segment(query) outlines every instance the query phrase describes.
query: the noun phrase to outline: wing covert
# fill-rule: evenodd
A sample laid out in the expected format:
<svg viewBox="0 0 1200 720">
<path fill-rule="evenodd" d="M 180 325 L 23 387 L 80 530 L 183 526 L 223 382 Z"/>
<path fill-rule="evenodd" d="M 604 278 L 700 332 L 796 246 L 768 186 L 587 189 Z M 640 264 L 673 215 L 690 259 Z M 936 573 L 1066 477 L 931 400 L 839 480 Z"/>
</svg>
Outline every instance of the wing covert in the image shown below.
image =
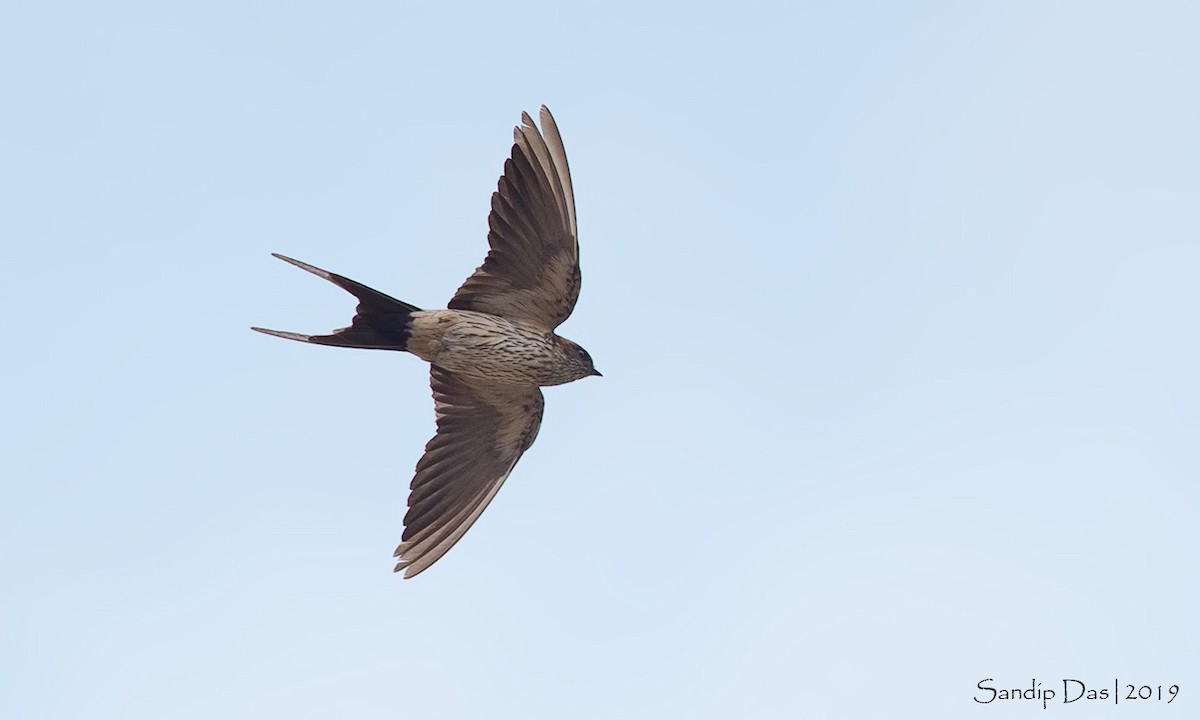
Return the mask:
<svg viewBox="0 0 1200 720">
<path fill-rule="evenodd" d="M 522 124 L 514 129 L 514 145 L 491 203 L 488 238 L 490 249 L 485 261 L 461 286 L 448 304 L 449 309 L 472 310 L 496 315 L 551 331 L 570 315 L 578 298 L 581 281 L 573 191 L 566 155 L 558 129 L 547 107 L 541 106 L 541 133 L 527 113 L 522 115 Z"/>
<path fill-rule="evenodd" d="M 535 386 L 482 386 L 434 365 L 430 369 L 438 432 L 427 444 L 411 484 L 402 542 L 394 554 L 399 560 L 395 571 L 405 569 L 405 578 L 413 577 L 432 565 L 461 538 L 491 501 L 523 453 L 533 442 L 540 427 L 544 403 L 541 391 Z"/>
</svg>

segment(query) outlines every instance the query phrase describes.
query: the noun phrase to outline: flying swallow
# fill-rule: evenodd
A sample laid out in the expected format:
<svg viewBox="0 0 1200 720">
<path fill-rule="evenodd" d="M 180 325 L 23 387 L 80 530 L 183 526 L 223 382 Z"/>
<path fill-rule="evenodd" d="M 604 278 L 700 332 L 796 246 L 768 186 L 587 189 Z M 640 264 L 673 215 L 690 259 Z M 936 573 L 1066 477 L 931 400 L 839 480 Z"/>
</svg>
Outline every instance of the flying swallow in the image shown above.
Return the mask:
<svg viewBox="0 0 1200 720">
<path fill-rule="evenodd" d="M 587 351 L 554 331 L 571 314 L 579 294 L 581 280 L 574 199 L 568 164 L 560 133 L 548 108 L 541 107 L 541 132 L 527 113 L 514 131 L 514 144 L 491 202 L 488 238 L 490 249 L 482 265 L 461 285 L 444 310 L 423 310 L 349 279 L 282 255 L 276 257 L 338 285 L 359 300 L 351 325 L 326 335 L 311 335 L 256 328 L 257 332 L 318 345 L 405 351 L 431 363 L 431 382 L 437 425 L 436 435 L 427 443 L 411 483 L 396 571 L 405 570 L 404 578 L 416 576 L 442 557 L 464 534 L 484 510 L 538 434 L 544 407 L 542 388 L 600 374 Z"/>
</svg>

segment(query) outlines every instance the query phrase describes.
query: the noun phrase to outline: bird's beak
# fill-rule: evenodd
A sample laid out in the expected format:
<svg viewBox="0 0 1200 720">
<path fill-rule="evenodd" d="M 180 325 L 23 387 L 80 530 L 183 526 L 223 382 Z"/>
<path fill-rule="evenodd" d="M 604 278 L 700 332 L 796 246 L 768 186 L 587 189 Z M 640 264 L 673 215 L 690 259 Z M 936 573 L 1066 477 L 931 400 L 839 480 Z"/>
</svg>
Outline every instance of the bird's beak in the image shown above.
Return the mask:
<svg viewBox="0 0 1200 720">
<path fill-rule="evenodd" d="M 603 376 L 597 369 L 596 371 L 593 367 L 593 373 L 591 373 L 595 376 L 603 377 Z"/>
</svg>

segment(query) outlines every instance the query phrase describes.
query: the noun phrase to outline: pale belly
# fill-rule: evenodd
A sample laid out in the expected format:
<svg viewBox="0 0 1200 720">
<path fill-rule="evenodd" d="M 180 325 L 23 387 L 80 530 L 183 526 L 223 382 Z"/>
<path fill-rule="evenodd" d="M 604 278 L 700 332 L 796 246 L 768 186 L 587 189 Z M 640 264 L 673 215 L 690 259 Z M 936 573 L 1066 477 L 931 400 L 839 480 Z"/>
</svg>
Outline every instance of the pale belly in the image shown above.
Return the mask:
<svg viewBox="0 0 1200 720">
<path fill-rule="evenodd" d="M 448 310 L 431 310 L 413 313 L 408 351 L 449 371 L 489 381 L 539 385 L 549 385 L 564 382 L 555 370 L 556 355 L 552 337 L 531 328 L 524 327 L 495 316 L 468 311 Z"/>
</svg>

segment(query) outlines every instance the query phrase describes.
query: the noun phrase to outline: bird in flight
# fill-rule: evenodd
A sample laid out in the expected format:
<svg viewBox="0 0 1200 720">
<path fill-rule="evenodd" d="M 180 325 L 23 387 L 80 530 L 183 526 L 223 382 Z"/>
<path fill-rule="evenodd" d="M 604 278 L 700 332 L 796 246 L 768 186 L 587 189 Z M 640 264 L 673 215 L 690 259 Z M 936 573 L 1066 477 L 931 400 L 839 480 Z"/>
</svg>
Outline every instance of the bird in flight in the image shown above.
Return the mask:
<svg viewBox="0 0 1200 720">
<path fill-rule="evenodd" d="M 490 502 L 538 433 L 545 404 L 540 387 L 563 384 L 599 373 L 587 351 L 554 331 L 571 314 L 579 294 L 581 281 L 573 191 L 564 146 L 552 115 L 544 105 L 540 111 L 541 132 L 527 113 L 514 131 L 514 144 L 491 202 L 488 239 L 490 249 L 482 265 L 461 285 L 444 310 L 423 310 L 349 279 L 283 255 L 274 256 L 333 283 L 354 295 L 360 301 L 350 325 L 323 336 L 256 328 L 261 333 L 318 345 L 406 351 L 432 364 L 430 378 L 438 429 L 415 468 L 395 570 L 410 578 L 430 567 L 464 535 Z"/>
</svg>

